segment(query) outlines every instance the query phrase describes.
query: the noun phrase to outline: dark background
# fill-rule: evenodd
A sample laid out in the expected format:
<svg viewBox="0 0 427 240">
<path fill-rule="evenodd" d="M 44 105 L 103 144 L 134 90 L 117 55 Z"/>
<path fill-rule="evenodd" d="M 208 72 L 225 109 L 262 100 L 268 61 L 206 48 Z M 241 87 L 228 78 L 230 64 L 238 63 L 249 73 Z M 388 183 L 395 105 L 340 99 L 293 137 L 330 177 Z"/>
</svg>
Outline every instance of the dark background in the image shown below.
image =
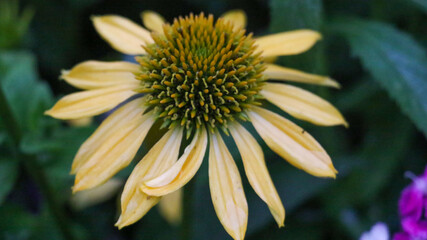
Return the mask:
<svg viewBox="0 0 427 240">
<path fill-rule="evenodd" d="M 6 0 L 0 0 L 0 45 L 0 83 L 23 135 L 16 144 L 7 134 L 6 129 L 12 127 L 0 120 L 0 239 L 62 239 L 57 224 L 47 206 L 47 202 L 37 177 L 27 162 L 37 163 L 37 172 L 43 173 L 67 219 L 66 224 L 78 239 L 178 239 L 179 227 L 170 225 L 155 208 L 136 224 L 119 231 L 113 226 L 118 216 L 120 191 L 101 203 L 79 210 L 75 209 L 70 202 L 73 177 L 68 174 L 73 157 L 79 146 L 93 131 L 99 122 L 98 118 L 89 126 L 77 128 L 42 115 L 59 97 L 77 90 L 57 79 L 62 69 L 69 69 L 77 63 L 87 60 L 119 60 L 125 58 L 109 47 L 96 33 L 89 18 L 94 15 L 119 14 L 140 23 L 139 15 L 142 10 L 155 10 L 171 22 L 175 16 L 204 12 L 219 16 L 228 10 L 243 9 L 248 15 L 248 31 L 258 35 L 304 28 L 320 31 L 324 38 L 313 49 L 299 56 L 281 57 L 277 62 L 285 66 L 332 77 L 342 84 L 341 90 L 315 86 L 300 85 L 332 102 L 343 114 L 351 126 L 347 129 L 343 127 L 318 127 L 290 118 L 313 135 L 330 154 L 339 173 L 336 180 L 315 178 L 291 166 L 272 152 L 262 142 L 268 167 L 286 209 L 286 227 L 279 229 L 265 205 L 248 185 L 236 147 L 228 138 L 227 143 L 240 168 L 249 205 L 249 221 L 246 239 L 356 239 L 378 221 L 387 223 L 392 233 L 400 230 L 397 204 L 400 192 L 411 181 L 403 175 L 408 171 L 419 175 L 425 168 L 427 156 L 426 137 L 427 131 L 427 0 L 269 0 L 218 0 L 214 1 L 190 0 L 123 1 L 107 0 L 29 0 L 19 2 L 19 14 L 14 14 L 13 5 L 8 5 Z M 196 176 L 193 239 L 230 239 L 214 213 L 208 187 L 207 166 L 206 161 Z M 132 165 L 119 173 L 118 178 L 125 180 L 131 170 Z M 141 157 L 154 140 L 146 142 L 137 157 Z"/>
</svg>

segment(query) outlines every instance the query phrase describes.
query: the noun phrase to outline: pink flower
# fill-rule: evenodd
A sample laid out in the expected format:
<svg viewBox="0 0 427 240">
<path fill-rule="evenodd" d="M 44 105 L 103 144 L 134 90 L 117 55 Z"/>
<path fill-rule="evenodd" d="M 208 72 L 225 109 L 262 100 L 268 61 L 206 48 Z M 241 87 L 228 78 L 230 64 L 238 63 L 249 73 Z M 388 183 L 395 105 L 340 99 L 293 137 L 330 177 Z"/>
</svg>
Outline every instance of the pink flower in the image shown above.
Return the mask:
<svg viewBox="0 0 427 240">
<path fill-rule="evenodd" d="M 411 240 L 410 236 L 405 232 L 400 232 L 402 233 L 398 233 L 394 235 L 393 240 Z"/>
<path fill-rule="evenodd" d="M 399 201 L 399 211 L 402 218 L 401 223 L 403 230 L 403 232 L 394 235 L 394 240 L 427 240 L 427 172 L 427 168 L 424 173 L 420 177 L 413 176 L 409 176 L 414 182 L 403 190 L 401 197 Z"/>
<path fill-rule="evenodd" d="M 401 197 L 399 201 L 399 211 L 401 216 L 404 217 L 412 217 L 418 219 L 420 219 L 423 213 L 423 209 L 426 202 L 423 195 L 424 195 L 423 192 L 418 190 L 416 186 L 415 182 L 403 190 Z"/>
<path fill-rule="evenodd" d="M 401 223 L 402 225 L 403 230 L 411 236 L 410 240 L 427 240 L 427 220 L 424 219 L 422 220 L 417 219 L 410 217 L 403 219 Z"/>
</svg>

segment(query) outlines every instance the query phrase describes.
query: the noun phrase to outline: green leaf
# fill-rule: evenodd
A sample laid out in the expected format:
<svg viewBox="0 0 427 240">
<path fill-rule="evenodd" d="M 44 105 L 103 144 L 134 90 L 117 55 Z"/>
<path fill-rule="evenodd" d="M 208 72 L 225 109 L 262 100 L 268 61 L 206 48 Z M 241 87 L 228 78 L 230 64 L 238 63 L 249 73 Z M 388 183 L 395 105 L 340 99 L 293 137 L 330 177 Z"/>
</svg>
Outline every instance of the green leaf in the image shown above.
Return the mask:
<svg viewBox="0 0 427 240">
<path fill-rule="evenodd" d="M 294 30 L 303 28 L 307 28 L 317 30 L 321 27 L 322 2 L 319 0 L 300 0 L 296 1 L 292 0 L 272 0 L 270 3 L 271 15 L 271 19 L 270 30 L 273 32 Z"/>
<path fill-rule="evenodd" d="M 270 2 L 271 18 L 270 31 L 274 33 L 302 29 L 320 30 L 322 23 L 322 0 L 273 0 Z M 288 67 L 290 67 L 311 72 L 321 72 L 321 64 L 322 52 L 320 47 L 316 46 L 311 50 L 305 53 L 295 56 L 290 56 L 282 57 L 279 62 Z"/>
<path fill-rule="evenodd" d="M 362 64 L 373 76 L 398 104 L 403 112 L 407 114 L 422 132 L 427 136 L 427 56 L 424 49 L 406 33 L 396 30 L 391 26 L 384 23 L 350 18 L 345 18 L 333 22 L 331 30 L 343 35 L 349 42 L 353 54 L 361 59 Z"/>
<path fill-rule="evenodd" d="M 409 0 L 421 8 L 426 12 L 427 12 L 427 0 Z"/>
<path fill-rule="evenodd" d="M 23 41 L 29 25 L 32 18 L 34 14 L 33 10 L 29 8 L 25 8 L 21 13 L 19 9 L 19 5 L 18 1 L 9 0 L 5 0 L 0 2 L 0 49 L 8 49 L 20 46 Z"/>
<path fill-rule="evenodd" d="M 14 185 L 18 175 L 18 162 L 17 162 L 12 159 L 0 159 L 0 205 L 1 205 L 9 193 L 12 189 Z"/>
<path fill-rule="evenodd" d="M 32 54 L 25 52 L 2 52 L 0 55 L 0 64 L 2 67 L 0 83 L 5 93 L 6 97 L 19 124 L 24 133 L 39 130 L 44 116 L 43 113 L 46 109 L 52 105 L 53 99 L 51 92 L 46 83 L 39 81 L 34 57 Z"/>
</svg>

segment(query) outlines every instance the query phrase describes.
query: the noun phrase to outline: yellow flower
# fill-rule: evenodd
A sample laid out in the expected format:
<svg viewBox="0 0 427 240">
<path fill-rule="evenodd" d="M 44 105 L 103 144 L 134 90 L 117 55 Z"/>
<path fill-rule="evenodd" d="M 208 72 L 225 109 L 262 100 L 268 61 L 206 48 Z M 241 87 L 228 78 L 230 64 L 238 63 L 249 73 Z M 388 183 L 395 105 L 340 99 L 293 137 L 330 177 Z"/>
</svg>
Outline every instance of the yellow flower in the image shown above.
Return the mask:
<svg viewBox="0 0 427 240">
<path fill-rule="evenodd" d="M 100 35 L 115 49 L 123 53 L 135 55 L 139 63 L 86 61 L 68 71 L 64 71 L 62 77 L 68 83 L 85 91 L 71 94 L 61 99 L 46 114 L 59 119 L 75 119 L 97 115 L 112 109 L 129 98 L 133 99 L 122 105 L 104 121 L 91 137 L 80 147 L 72 166 L 72 173 L 76 175 L 73 192 L 92 188 L 104 183 L 131 162 L 154 122 L 159 121 L 169 129 L 136 166 L 126 183 L 121 198 L 121 215 L 116 225 L 121 228 L 137 221 L 164 196 L 178 190 L 191 180 L 201 165 L 209 142 L 209 184 L 214 207 L 218 217 L 227 232 L 235 239 L 243 239 L 247 228 L 248 208 L 238 169 L 220 134 L 219 128 L 234 139 L 242 158 L 246 175 L 253 189 L 268 206 L 278 225 L 284 226 L 285 211 L 267 170 L 262 149 L 255 139 L 239 122 L 249 120 L 261 137 L 272 150 L 298 168 L 318 177 L 335 177 L 336 171 L 327 153 L 311 135 L 285 118 L 262 107 L 262 102 L 266 99 L 294 117 L 324 126 L 347 124 L 339 112 L 331 104 L 307 91 L 281 82 L 290 81 L 338 87 L 338 83 L 328 77 L 314 75 L 268 63 L 263 58 L 271 59 L 278 56 L 299 54 L 311 48 L 322 36 L 313 30 L 298 30 L 254 38 L 245 32 L 246 17 L 242 11 L 231 11 L 215 21 L 212 16 L 194 15 L 176 19 L 169 25 L 155 12 L 145 12 L 141 15 L 148 30 L 123 17 L 112 15 L 93 17 L 94 26 Z M 184 135 L 192 140 L 180 157 L 179 150 Z M 277 83 L 268 82 L 273 78 Z"/>
</svg>

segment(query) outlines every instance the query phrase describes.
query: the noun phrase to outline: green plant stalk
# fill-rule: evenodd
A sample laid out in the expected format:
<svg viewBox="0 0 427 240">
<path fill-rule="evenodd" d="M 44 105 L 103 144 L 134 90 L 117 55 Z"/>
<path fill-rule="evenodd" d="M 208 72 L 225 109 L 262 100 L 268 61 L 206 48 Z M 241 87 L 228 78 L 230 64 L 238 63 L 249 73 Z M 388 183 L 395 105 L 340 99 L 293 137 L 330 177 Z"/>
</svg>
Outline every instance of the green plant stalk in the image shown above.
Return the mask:
<svg viewBox="0 0 427 240">
<path fill-rule="evenodd" d="M 36 183 L 40 189 L 42 194 L 45 198 L 50 211 L 62 234 L 64 239 L 69 240 L 73 240 L 74 238 L 69 227 L 69 223 L 54 194 L 50 186 L 44 171 L 37 163 L 36 156 L 24 154 L 20 152 L 19 147 L 22 137 L 22 133 L 18 123 L 16 120 L 7 100 L 2 87 L 0 85 L 0 116 L 5 126 L 7 126 L 5 129 L 13 141 L 18 157 L 22 162 L 26 170 Z"/>
<path fill-rule="evenodd" d="M 193 216 L 194 195 L 195 185 L 195 179 L 193 178 L 192 180 L 187 183 L 183 189 L 183 207 L 182 211 L 183 211 L 181 222 L 180 237 L 181 240 L 190 240 L 192 236 Z"/>
</svg>

